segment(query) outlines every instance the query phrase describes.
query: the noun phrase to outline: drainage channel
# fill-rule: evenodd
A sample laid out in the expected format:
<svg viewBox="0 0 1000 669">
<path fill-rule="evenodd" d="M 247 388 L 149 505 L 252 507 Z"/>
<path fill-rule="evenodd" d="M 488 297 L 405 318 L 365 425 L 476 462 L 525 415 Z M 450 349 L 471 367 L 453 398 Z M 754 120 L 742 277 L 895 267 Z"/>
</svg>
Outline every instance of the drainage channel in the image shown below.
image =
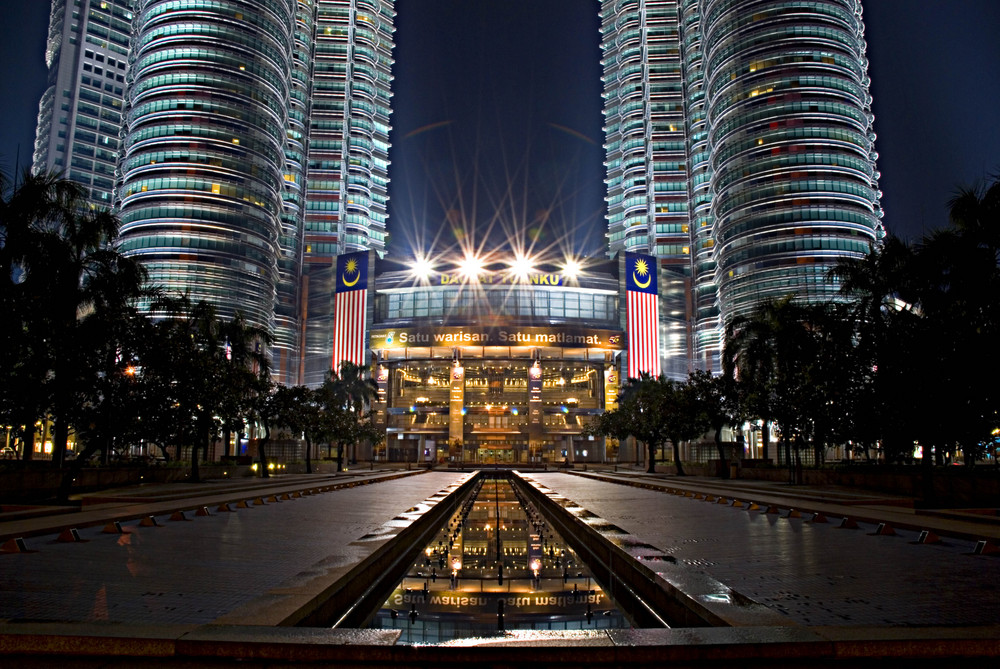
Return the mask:
<svg viewBox="0 0 1000 669">
<path fill-rule="evenodd" d="M 588 567 L 508 475 L 501 473 L 481 474 L 473 490 L 410 565 L 406 573 L 371 621 L 370 628 L 401 630 L 400 644 L 433 644 L 473 637 L 483 637 L 515 630 L 593 630 L 631 627 L 631 623 L 607 594 Z"/>
</svg>

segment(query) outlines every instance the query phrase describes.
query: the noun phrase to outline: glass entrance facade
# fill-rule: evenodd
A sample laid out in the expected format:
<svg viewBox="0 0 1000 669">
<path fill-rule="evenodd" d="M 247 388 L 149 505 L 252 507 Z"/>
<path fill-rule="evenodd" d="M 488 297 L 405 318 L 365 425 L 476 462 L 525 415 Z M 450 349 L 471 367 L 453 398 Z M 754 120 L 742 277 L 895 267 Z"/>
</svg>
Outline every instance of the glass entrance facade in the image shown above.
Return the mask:
<svg viewBox="0 0 1000 669">
<path fill-rule="evenodd" d="M 608 455 L 602 440 L 584 434 L 588 422 L 607 407 L 608 398 L 616 395 L 619 368 L 625 343 L 620 314 L 619 281 L 612 273 L 614 263 L 601 263 L 601 270 L 572 279 L 556 272 L 542 272 L 516 280 L 488 272 L 472 283 L 444 272 L 418 282 L 407 272 L 383 272 L 376 280 L 374 322 L 369 338 L 380 395 L 379 414 L 387 433 L 384 457 L 397 461 L 525 464 L 607 460 Z"/>
</svg>

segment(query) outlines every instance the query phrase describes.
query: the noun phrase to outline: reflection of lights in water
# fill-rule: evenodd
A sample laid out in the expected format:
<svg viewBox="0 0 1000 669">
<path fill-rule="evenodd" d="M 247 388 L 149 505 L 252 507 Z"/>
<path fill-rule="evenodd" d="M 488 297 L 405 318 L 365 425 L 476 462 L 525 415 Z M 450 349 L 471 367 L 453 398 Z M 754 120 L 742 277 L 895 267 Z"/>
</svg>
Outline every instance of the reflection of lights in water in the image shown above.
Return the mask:
<svg viewBox="0 0 1000 669">
<path fill-rule="evenodd" d="M 372 627 L 403 630 L 402 643 L 442 643 L 456 638 L 497 634 L 498 608 L 502 601 L 505 628 L 557 629 L 561 630 L 625 628 L 629 623 L 597 584 L 591 589 L 591 574 L 579 571 L 583 567 L 557 534 L 534 532 L 542 520 L 531 505 L 522 506 L 509 482 L 485 478 L 476 499 L 467 501 L 463 508 L 445 522 L 423 553 L 448 570 L 431 575 L 422 555 L 373 619 Z M 571 562 L 584 581 L 568 580 L 565 566 Z M 414 608 L 419 615 L 408 621 L 409 616 L 391 617 L 392 609 L 403 613 Z"/>
</svg>

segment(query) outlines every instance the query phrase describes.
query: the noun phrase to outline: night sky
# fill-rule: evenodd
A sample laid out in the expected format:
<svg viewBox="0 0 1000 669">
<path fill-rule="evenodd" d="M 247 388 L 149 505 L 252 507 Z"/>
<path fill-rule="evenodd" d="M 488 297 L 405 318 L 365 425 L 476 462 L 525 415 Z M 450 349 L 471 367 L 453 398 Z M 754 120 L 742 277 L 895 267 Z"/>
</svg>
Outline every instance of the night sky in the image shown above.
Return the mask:
<svg viewBox="0 0 1000 669">
<path fill-rule="evenodd" d="M 391 253 L 399 257 L 414 248 L 441 252 L 449 248 L 561 250 L 582 254 L 600 253 L 604 243 L 598 0 L 398 0 L 389 228 Z M 1000 172 L 1000 7 L 998 0 L 867 0 L 864 4 L 885 223 L 889 231 L 910 239 L 947 222 L 947 201 L 958 187 L 972 185 Z M 0 44 L 0 168 L 10 175 L 20 146 L 20 165 L 30 163 L 38 101 L 45 86 L 44 48 L 49 0 L 1 0 L 4 34 Z"/>
</svg>

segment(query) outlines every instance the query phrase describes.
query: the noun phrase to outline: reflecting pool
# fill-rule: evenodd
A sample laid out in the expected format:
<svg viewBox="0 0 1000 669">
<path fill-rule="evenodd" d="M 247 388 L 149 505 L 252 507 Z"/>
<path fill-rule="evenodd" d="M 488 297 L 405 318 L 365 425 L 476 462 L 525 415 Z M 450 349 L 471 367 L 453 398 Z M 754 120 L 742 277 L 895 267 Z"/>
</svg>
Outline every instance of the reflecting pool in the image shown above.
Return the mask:
<svg viewBox="0 0 1000 669">
<path fill-rule="evenodd" d="M 487 636 L 513 630 L 588 630 L 629 627 L 628 622 L 577 556 L 529 502 L 520 497 L 508 478 L 486 476 L 430 543 L 374 617 L 369 627 L 402 630 L 400 642 L 409 644 L 438 643 L 462 638 Z"/>
</svg>

